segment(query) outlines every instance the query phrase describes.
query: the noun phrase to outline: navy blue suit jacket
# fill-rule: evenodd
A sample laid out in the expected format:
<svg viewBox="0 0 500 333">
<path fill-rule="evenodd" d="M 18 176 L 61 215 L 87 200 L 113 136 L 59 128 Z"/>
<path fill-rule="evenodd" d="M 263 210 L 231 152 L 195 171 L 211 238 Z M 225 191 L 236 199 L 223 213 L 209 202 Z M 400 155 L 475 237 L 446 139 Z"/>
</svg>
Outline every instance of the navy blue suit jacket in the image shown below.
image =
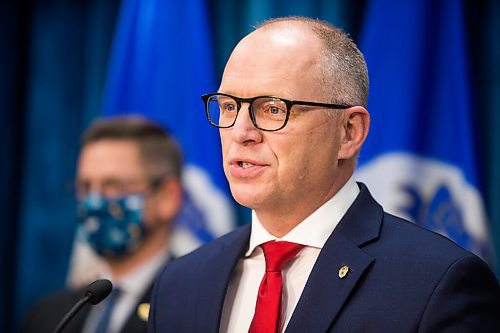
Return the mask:
<svg viewBox="0 0 500 333">
<path fill-rule="evenodd" d="M 500 332 L 500 288 L 498 282 L 486 264 L 479 258 L 461 248 L 442 236 L 423 229 L 407 221 L 385 213 L 363 184 L 359 184 L 362 191 L 329 238 L 320 253 L 285 332 Z M 234 267 L 247 249 L 251 225 L 247 225 L 167 265 L 157 280 L 152 296 L 148 332 L 218 332 L 227 288 Z M 339 268 L 346 264 L 350 269 L 346 277 L 339 279 Z"/>
</svg>

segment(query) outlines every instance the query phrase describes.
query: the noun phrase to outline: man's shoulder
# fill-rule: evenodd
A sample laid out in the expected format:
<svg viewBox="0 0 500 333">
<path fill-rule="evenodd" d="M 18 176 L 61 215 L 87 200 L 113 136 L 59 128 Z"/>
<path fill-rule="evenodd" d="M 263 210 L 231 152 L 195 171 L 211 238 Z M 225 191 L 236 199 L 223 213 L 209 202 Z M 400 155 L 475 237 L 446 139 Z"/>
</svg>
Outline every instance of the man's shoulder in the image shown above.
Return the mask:
<svg viewBox="0 0 500 333">
<path fill-rule="evenodd" d="M 362 248 L 377 261 L 372 268 L 383 275 L 389 273 L 397 277 L 400 281 L 411 280 L 414 286 L 422 284 L 433 285 L 447 276 L 459 278 L 465 272 L 480 272 L 491 279 L 492 274 L 491 269 L 483 259 L 463 248 L 448 238 L 442 235 L 424 228 L 409 221 L 384 212 L 383 221 L 380 232 L 379 239 L 371 244 L 368 244 Z"/>
<path fill-rule="evenodd" d="M 206 263 L 218 258 L 221 253 L 237 247 L 236 248 L 246 245 L 250 232 L 250 225 L 244 225 L 208 243 L 203 245 L 189 253 L 173 260 L 166 265 L 162 273 L 169 272 L 173 273 L 178 270 L 183 270 L 187 268 L 191 271 L 203 268 L 202 263 Z"/>
<path fill-rule="evenodd" d="M 400 217 L 388 213 L 371 195 L 366 185 L 358 182 L 361 192 L 348 213 L 349 216 L 343 224 L 339 225 L 344 235 L 359 244 L 369 252 L 373 252 L 375 256 L 382 255 L 396 258 L 424 258 L 428 261 L 448 262 L 464 256 L 473 256 L 472 254 L 444 236 Z"/>
<path fill-rule="evenodd" d="M 441 258 L 445 260 L 450 259 L 457 258 L 473 254 L 460 246 L 445 236 L 416 224 L 403 218 L 384 212 L 383 222 L 380 235 L 381 239 L 390 241 L 390 246 L 396 247 L 403 251 L 411 253 L 415 255 L 428 256 L 433 253 L 436 259 Z"/>
<path fill-rule="evenodd" d="M 83 291 L 77 290 L 62 289 L 57 291 L 52 292 L 36 300 L 30 307 L 26 313 L 19 331 L 24 333 L 33 332 L 52 332 L 55 328 L 57 324 L 69 310 L 83 295 Z M 68 327 L 79 328 L 81 326 L 75 326 L 80 319 L 85 317 L 88 311 L 84 308 L 77 314 Z"/>
<path fill-rule="evenodd" d="M 188 254 L 171 261 L 165 266 L 156 281 L 151 301 L 157 308 L 168 309 L 168 318 L 178 318 L 188 313 L 179 310 L 180 303 L 186 309 L 192 309 L 198 306 L 197 301 L 207 298 L 207 293 L 217 289 L 217 285 L 229 279 L 233 267 L 244 251 L 247 246 L 251 226 L 245 225 L 199 248 Z M 160 320 L 163 321 L 167 319 L 164 312 Z M 186 316 L 185 321 L 191 320 Z M 153 316 L 156 311 L 152 310 Z M 185 295 L 192 295 L 186 298 Z"/>
<path fill-rule="evenodd" d="M 448 255 L 454 257 L 461 257 L 470 253 L 446 237 L 416 224 L 405 219 L 388 213 L 376 200 L 371 194 L 367 186 L 362 183 L 357 183 L 360 188 L 360 193 L 348 212 L 350 217 L 343 227 L 349 237 L 354 239 L 373 240 L 372 245 L 375 247 L 382 247 L 386 249 L 397 248 L 399 254 L 417 255 L 427 255 L 429 251 L 441 251 L 439 256 Z M 371 237 L 358 237 L 360 232 Z"/>
<path fill-rule="evenodd" d="M 32 304 L 32 308 L 39 309 L 45 308 L 49 310 L 51 305 L 56 304 L 60 307 L 66 304 L 72 305 L 84 296 L 83 290 L 62 289 L 55 291 L 45 295 L 38 299 Z"/>
</svg>

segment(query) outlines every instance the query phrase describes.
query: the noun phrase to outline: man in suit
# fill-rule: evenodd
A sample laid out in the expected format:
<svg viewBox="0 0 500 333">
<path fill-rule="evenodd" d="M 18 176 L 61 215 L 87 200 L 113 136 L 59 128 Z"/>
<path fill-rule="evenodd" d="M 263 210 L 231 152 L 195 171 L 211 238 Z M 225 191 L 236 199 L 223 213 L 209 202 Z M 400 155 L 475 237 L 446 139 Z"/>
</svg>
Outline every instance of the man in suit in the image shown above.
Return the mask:
<svg viewBox="0 0 500 333">
<path fill-rule="evenodd" d="M 168 248 L 171 225 L 182 206 L 181 167 L 181 154 L 174 140 L 158 126 L 143 119 L 131 117 L 97 120 L 85 133 L 78 163 L 76 188 L 77 192 L 79 221 L 78 236 L 82 242 L 87 243 L 106 264 L 99 277 L 110 279 L 114 286 L 111 295 L 101 303 L 95 306 L 86 305 L 66 327 L 66 332 L 145 332 L 147 328 L 147 317 L 149 310 L 149 300 L 154 279 L 169 258 Z M 83 295 L 83 291 L 67 289 L 47 296 L 32 306 L 23 323 L 22 332 L 52 332 L 64 315 Z"/>
<path fill-rule="evenodd" d="M 366 186 L 352 180 L 357 157 L 368 133 L 370 117 L 366 107 L 368 92 L 368 76 L 364 58 L 354 43 L 343 32 L 327 23 L 306 18 L 289 17 L 266 22 L 240 41 L 227 62 L 218 93 L 203 96 L 209 122 L 219 128 L 223 154 L 223 166 L 233 196 L 240 204 L 252 208 L 251 223 L 177 260 L 162 271 L 153 290 L 148 332 L 491 332 L 500 331 L 500 288 L 494 275 L 482 260 L 443 237 L 385 212 L 371 196 Z"/>
</svg>

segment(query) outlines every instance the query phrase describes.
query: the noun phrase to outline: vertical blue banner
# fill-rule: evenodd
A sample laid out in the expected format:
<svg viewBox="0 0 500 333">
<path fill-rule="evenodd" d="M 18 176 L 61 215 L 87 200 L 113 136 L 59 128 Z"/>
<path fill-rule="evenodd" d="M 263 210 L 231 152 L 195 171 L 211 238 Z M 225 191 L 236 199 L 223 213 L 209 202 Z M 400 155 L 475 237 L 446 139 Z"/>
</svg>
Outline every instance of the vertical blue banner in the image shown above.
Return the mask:
<svg viewBox="0 0 500 333">
<path fill-rule="evenodd" d="M 388 211 L 406 218 L 449 237 L 463 247 L 490 261 L 491 252 L 483 199 L 478 188 L 478 161 L 474 147 L 473 107 L 467 60 L 462 1 L 448 0 L 438 1 L 424 0 L 392 1 L 374 0 L 368 4 L 360 46 L 367 60 L 370 77 L 370 94 L 368 108 L 372 116 L 372 124 L 367 142 L 361 153 L 357 178 L 369 185 L 375 196 Z"/>
<path fill-rule="evenodd" d="M 178 221 L 173 241 L 174 252 L 182 254 L 207 241 L 230 230 L 233 225 L 233 209 L 222 167 L 220 142 L 218 131 L 210 126 L 206 120 L 200 94 L 216 91 L 212 45 L 207 6 L 204 0 L 169 1 L 153 0 L 124 0 L 118 20 L 104 95 L 103 114 L 107 116 L 129 114 L 141 115 L 163 125 L 178 141 L 183 151 L 185 159 L 184 181 L 186 188 L 186 204 Z"/>
</svg>

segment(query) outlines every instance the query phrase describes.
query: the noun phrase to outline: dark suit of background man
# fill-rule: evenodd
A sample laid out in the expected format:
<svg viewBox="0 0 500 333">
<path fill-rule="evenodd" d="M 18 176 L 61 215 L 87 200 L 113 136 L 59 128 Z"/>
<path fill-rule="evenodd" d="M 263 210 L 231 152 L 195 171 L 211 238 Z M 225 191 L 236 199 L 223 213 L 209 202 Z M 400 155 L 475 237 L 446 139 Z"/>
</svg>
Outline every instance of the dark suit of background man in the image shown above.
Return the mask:
<svg viewBox="0 0 500 333">
<path fill-rule="evenodd" d="M 302 18 L 284 18 L 265 23 L 240 41 L 227 62 L 218 95 L 204 96 L 210 122 L 220 128 L 223 156 L 223 167 L 234 197 L 240 204 L 252 208 L 252 223 L 233 232 L 168 265 L 159 276 L 152 296 L 149 332 L 248 332 L 276 332 L 500 332 L 500 290 L 497 280 L 483 261 L 443 237 L 387 213 L 371 196 L 366 186 L 352 180 L 357 157 L 368 133 L 370 118 L 367 110 L 368 80 L 364 58 L 353 42 L 341 31 L 323 22 Z M 282 296 L 277 318 L 258 320 L 259 300 L 271 293 L 270 278 L 279 279 L 272 267 L 265 273 L 264 247 L 282 245 L 271 241 L 298 243 L 305 246 L 282 268 Z"/>
<path fill-rule="evenodd" d="M 169 257 L 167 249 L 171 223 L 180 210 L 182 202 L 182 191 L 180 179 L 181 155 L 177 145 L 159 126 L 138 118 L 114 118 L 96 121 L 83 136 L 83 147 L 78 161 L 77 186 L 79 223 L 78 238 L 90 245 L 106 264 L 106 269 L 100 273 L 101 277 L 110 279 L 118 293 L 114 293 L 97 306 L 86 305 L 66 327 L 65 332 L 145 332 L 147 328 L 147 317 L 149 309 L 149 300 L 154 279 Z M 65 290 L 45 297 L 30 308 L 23 324 L 21 332 L 52 332 L 64 315 L 82 296 L 82 290 Z M 109 317 L 103 318 L 110 299 L 117 295 Z"/>
</svg>

